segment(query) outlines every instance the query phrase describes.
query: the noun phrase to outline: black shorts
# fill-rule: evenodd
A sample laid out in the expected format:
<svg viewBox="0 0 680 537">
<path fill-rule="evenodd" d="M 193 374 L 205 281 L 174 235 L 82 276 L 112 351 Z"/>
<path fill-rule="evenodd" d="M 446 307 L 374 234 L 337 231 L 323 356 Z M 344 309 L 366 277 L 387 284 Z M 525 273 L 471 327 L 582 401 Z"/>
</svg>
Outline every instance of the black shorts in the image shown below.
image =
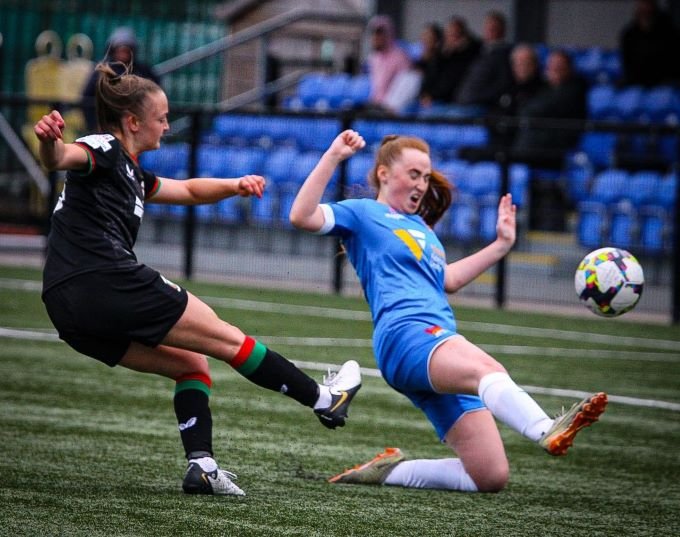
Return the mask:
<svg viewBox="0 0 680 537">
<path fill-rule="evenodd" d="M 97 359 L 112 367 L 118 364 L 133 341 L 152 347 L 157 346 L 181 317 L 186 308 L 188 296 L 185 290 L 161 276 L 158 272 L 144 265 L 135 267 L 86 273 L 72 278 L 46 291 L 42 298 L 49 316 L 62 339 L 78 352 Z"/>
</svg>

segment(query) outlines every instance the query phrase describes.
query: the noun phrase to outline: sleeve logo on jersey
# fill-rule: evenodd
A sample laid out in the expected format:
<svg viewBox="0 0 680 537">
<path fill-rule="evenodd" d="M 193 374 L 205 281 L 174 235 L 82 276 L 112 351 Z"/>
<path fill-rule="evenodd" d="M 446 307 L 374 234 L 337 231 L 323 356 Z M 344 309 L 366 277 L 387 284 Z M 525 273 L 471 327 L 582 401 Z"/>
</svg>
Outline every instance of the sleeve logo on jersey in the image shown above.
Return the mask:
<svg viewBox="0 0 680 537">
<path fill-rule="evenodd" d="M 173 282 L 169 280 L 162 275 L 160 275 L 161 278 L 164 283 L 172 288 L 176 291 L 179 292 L 181 291 L 181 287 Z"/>
<path fill-rule="evenodd" d="M 437 325 L 433 325 L 425 329 L 425 332 L 435 337 L 439 337 L 445 334 L 450 332 L 450 330 L 441 327 Z"/>
<path fill-rule="evenodd" d="M 398 238 L 402 240 L 414 255 L 419 262 L 422 258 L 424 249 L 426 245 L 426 236 L 424 232 L 415 230 L 398 229 L 393 232 Z"/>
<path fill-rule="evenodd" d="M 77 139 L 76 142 L 83 143 L 95 149 L 100 149 L 105 152 L 109 151 L 112 147 L 110 143 L 108 143 L 115 139 L 113 135 L 107 134 L 92 134 Z"/>
</svg>

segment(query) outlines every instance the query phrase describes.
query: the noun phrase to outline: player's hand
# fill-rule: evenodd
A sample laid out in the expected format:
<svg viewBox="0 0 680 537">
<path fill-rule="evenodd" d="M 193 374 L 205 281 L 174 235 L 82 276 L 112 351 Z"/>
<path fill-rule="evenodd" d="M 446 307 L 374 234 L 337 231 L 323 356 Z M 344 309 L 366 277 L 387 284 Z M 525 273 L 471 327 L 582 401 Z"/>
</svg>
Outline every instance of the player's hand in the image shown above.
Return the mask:
<svg viewBox="0 0 680 537">
<path fill-rule="evenodd" d="M 245 175 L 239 179 L 238 188 L 238 194 L 243 197 L 254 196 L 261 198 L 264 192 L 265 186 L 265 180 L 262 176 L 256 175 Z"/>
<path fill-rule="evenodd" d="M 54 110 L 48 114 L 43 116 L 34 126 L 34 133 L 40 141 L 49 141 L 62 140 L 65 123 L 61 115 L 58 111 Z"/>
<path fill-rule="evenodd" d="M 362 136 L 356 131 L 350 129 L 342 132 L 335 138 L 327 152 L 339 161 L 345 160 L 353 155 L 358 151 L 365 147 L 366 143 Z"/>
<path fill-rule="evenodd" d="M 508 250 L 515 243 L 516 237 L 516 205 L 512 203 L 512 198 L 511 194 L 506 194 L 501 197 L 498 208 L 498 215 L 496 228 L 498 240 L 499 240 L 507 244 Z"/>
</svg>

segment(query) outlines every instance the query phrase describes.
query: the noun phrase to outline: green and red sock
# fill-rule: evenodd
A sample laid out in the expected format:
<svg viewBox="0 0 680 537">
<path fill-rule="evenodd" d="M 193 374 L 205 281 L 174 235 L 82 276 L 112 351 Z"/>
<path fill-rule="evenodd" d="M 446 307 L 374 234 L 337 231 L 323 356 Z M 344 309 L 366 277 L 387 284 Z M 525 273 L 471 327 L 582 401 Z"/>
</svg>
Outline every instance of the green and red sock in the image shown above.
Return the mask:
<svg viewBox="0 0 680 537">
<path fill-rule="evenodd" d="M 318 383 L 303 372 L 288 360 L 247 335 L 242 345 L 230 364 L 236 371 L 252 382 L 264 388 L 282 393 L 309 407 L 313 407 L 318 397 Z"/>
</svg>

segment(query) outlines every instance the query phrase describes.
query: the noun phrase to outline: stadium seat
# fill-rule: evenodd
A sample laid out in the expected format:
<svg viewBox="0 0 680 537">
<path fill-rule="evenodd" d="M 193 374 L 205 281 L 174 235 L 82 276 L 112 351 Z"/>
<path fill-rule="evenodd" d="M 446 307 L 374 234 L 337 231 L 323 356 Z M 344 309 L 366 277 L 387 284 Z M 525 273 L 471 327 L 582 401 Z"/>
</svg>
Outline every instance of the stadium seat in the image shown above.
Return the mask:
<svg viewBox="0 0 680 537">
<path fill-rule="evenodd" d="M 592 119 L 605 119 L 609 117 L 613 110 L 613 103 L 616 90 L 613 85 L 595 85 L 588 92 L 587 98 L 588 116 Z"/>
<path fill-rule="evenodd" d="M 290 181 L 293 167 L 299 154 L 295 147 L 278 147 L 266 155 L 262 165 L 263 174 L 267 180 L 276 184 L 288 181 Z"/>
<path fill-rule="evenodd" d="M 324 83 L 324 74 L 315 72 L 313 73 L 308 73 L 301 78 L 297 88 L 297 97 L 299 100 L 299 104 L 304 108 L 314 108 L 322 93 L 322 87 Z"/>
<path fill-rule="evenodd" d="M 142 167 L 162 177 L 181 179 L 188 177 L 189 154 L 190 148 L 188 144 L 184 143 L 163 144 L 159 149 L 143 153 L 140 157 L 140 163 Z"/>
<path fill-rule="evenodd" d="M 628 173 L 622 170 L 610 169 L 599 173 L 594 177 L 588 200 L 599 202 L 606 204 L 611 204 L 620 200 L 624 195 L 626 190 L 626 186 L 629 179 Z"/>
<path fill-rule="evenodd" d="M 661 180 L 658 185 L 655 196 L 652 200 L 654 204 L 658 205 L 670 211 L 674 209 L 678 192 L 678 179 L 676 173 L 671 172 L 665 175 Z"/>
<path fill-rule="evenodd" d="M 670 242 L 667 236 L 667 231 L 669 224 L 669 214 L 663 207 L 656 205 L 649 205 L 641 208 L 639 212 L 639 243 L 643 251 L 649 254 L 657 254 L 664 251 L 666 241 Z"/>
<path fill-rule="evenodd" d="M 479 199 L 479 235 L 482 240 L 486 242 L 493 241 L 497 236 L 496 227 L 498 216 L 498 194 L 488 194 Z"/>
<path fill-rule="evenodd" d="M 637 215 L 635 209 L 629 200 L 622 200 L 614 205 L 611 209 L 609 219 L 609 233 L 608 237 L 610 245 L 626 249 L 631 249 L 636 245 L 637 225 Z"/>
<path fill-rule="evenodd" d="M 298 148 L 302 151 L 310 150 L 325 151 L 334 139 L 340 132 L 340 125 L 338 121 L 334 119 L 321 119 L 309 118 L 295 126 L 295 130 L 294 135 L 298 145 Z"/>
<path fill-rule="evenodd" d="M 289 220 L 289 216 L 291 207 L 299 189 L 299 184 L 292 182 L 289 182 L 278 185 L 278 208 L 277 215 L 279 223 L 288 228 L 292 227 Z"/>
<path fill-rule="evenodd" d="M 322 154 L 320 151 L 308 151 L 299 154 L 292 167 L 289 182 L 297 183 L 298 187 L 307 177 L 317 164 Z"/>
<path fill-rule="evenodd" d="M 641 171 L 633 174 L 626 183 L 624 191 L 625 198 L 629 200 L 635 208 L 651 203 L 653 201 L 660 184 L 661 176 L 658 172 Z"/>
<path fill-rule="evenodd" d="M 618 91 L 614 97 L 614 111 L 618 119 L 625 120 L 636 120 L 642 109 L 644 90 L 641 86 L 630 86 Z"/>
<path fill-rule="evenodd" d="M 644 90 L 642 97 L 640 111 L 637 119 L 644 122 L 660 123 L 664 123 L 669 116 L 677 111 L 679 102 L 678 92 L 672 86 L 658 86 Z"/>
<path fill-rule="evenodd" d="M 585 247 L 592 248 L 597 248 L 602 246 L 607 224 L 607 209 L 605 204 L 597 201 L 582 201 L 577 206 L 578 219 L 577 228 L 577 236 L 579 244 Z"/>
<path fill-rule="evenodd" d="M 243 221 L 243 213 L 241 203 L 241 198 L 237 196 L 227 198 L 220 201 L 215 204 L 215 217 L 219 222 L 226 223 L 235 223 Z"/>
<path fill-rule="evenodd" d="M 262 198 L 252 197 L 250 198 L 250 217 L 254 222 L 262 224 L 272 224 L 275 220 L 277 216 L 277 212 L 276 208 L 278 200 L 278 190 L 277 185 L 269 183 Z"/>
<path fill-rule="evenodd" d="M 370 77 L 366 74 L 359 74 L 351 78 L 346 89 L 345 99 L 340 102 L 340 108 L 349 108 L 362 106 L 368 102 L 370 96 L 371 88 Z"/>
<path fill-rule="evenodd" d="M 579 151 L 570 155 L 566 158 L 564 174 L 566 181 L 566 190 L 570 200 L 575 203 L 586 200 L 589 194 L 590 187 L 593 176 L 593 166 L 585 152 Z"/>
<path fill-rule="evenodd" d="M 454 187 L 459 190 L 465 191 L 467 190 L 465 183 L 467 176 L 468 162 L 463 160 L 448 160 L 441 163 L 436 169 L 445 176 Z"/>
<path fill-rule="evenodd" d="M 531 171 L 528 165 L 516 163 L 510 165 L 509 170 L 510 192 L 512 195 L 513 201 L 517 206 L 519 208 L 525 206 L 528 201 L 530 175 L 531 177 Z"/>
<path fill-rule="evenodd" d="M 476 199 L 472 195 L 461 192 L 458 192 L 449 211 L 449 232 L 450 236 L 463 243 L 469 243 L 478 239 L 478 214 L 479 208 Z"/>
<path fill-rule="evenodd" d="M 599 169 L 607 167 L 611 165 L 615 151 L 617 138 L 615 134 L 606 132 L 587 132 L 582 135 L 579 146 L 579 150 L 583 151 L 588 157 L 593 166 Z"/>
<path fill-rule="evenodd" d="M 500 169 L 498 164 L 494 162 L 479 162 L 470 165 L 467 170 L 467 179 L 464 183 L 468 192 L 478 197 L 484 196 L 486 194 L 493 194 L 498 196 L 500 185 Z"/>
</svg>

